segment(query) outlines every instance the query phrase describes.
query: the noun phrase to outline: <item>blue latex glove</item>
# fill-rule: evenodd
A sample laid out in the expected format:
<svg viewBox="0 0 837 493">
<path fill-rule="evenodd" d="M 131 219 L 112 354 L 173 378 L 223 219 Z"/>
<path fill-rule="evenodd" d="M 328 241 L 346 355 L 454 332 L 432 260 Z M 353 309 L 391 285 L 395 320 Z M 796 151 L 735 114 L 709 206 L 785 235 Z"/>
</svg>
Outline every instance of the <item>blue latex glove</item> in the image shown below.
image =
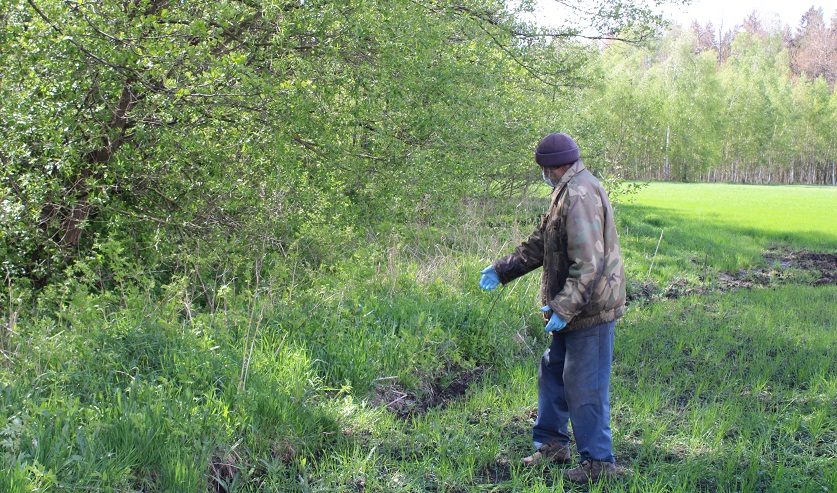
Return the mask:
<svg viewBox="0 0 837 493">
<path fill-rule="evenodd" d="M 559 331 L 566 327 L 567 323 L 562 320 L 554 311 L 545 328 L 545 330 L 548 334 L 554 331 Z M 548 305 L 541 308 L 541 312 L 548 312 L 552 309 Z"/>
<path fill-rule="evenodd" d="M 480 282 L 480 287 L 486 290 L 492 290 L 497 287 L 500 283 L 499 277 L 496 272 L 490 264 L 489 266 L 479 272 L 482 276 Z"/>
</svg>

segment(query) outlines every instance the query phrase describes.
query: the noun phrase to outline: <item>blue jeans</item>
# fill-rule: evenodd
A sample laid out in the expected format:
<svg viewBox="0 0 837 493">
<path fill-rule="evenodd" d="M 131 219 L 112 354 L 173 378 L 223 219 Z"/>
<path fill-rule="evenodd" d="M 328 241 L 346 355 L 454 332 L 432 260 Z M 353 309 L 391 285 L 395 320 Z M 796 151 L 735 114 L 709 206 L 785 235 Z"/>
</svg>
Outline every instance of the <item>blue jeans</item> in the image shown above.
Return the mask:
<svg viewBox="0 0 837 493">
<path fill-rule="evenodd" d="M 614 462 L 610 424 L 609 386 L 612 361 L 615 321 L 569 332 L 553 332 L 551 345 L 545 352 L 541 360 L 538 376 L 538 417 L 533 428 L 533 439 L 536 449 L 554 439 L 565 445 L 569 444 L 568 423 L 572 421 L 572 428 L 581 461 L 588 459 L 607 462 Z"/>
</svg>

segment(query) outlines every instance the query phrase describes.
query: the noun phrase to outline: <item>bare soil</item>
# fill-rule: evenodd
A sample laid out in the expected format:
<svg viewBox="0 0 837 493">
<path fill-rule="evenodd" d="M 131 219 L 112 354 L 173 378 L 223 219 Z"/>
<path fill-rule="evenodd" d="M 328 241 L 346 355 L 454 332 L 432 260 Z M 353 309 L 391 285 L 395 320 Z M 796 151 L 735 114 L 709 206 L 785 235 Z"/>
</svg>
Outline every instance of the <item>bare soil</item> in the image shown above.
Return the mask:
<svg viewBox="0 0 837 493">
<path fill-rule="evenodd" d="M 478 382 L 485 370 L 485 367 L 477 367 L 470 370 L 466 370 L 459 368 L 451 368 L 435 378 L 429 385 L 426 391 L 419 393 L 407 391 L 395 380 L 383 381 L 377 385 L 370 400 L 371 404 L 385 407 L 400 417 L 407 418 L 424 415 L 428 410 L 435 408 L 443 408 L 464 395 L 473 383 Z"/>
<path fill-rule="evenodd" d="M 782 268 L 793 268 L 816 273 L 819 277 L 813 283 L 817 285 L 832 284 L 837 284 L 837 252 L 833 253 L 829 253 L 813 252 L 805 250 L 770 250 L 764 254 L 765 259 L 772 262 Z"/>
<path fill-rule="evenodd" d="M 768 265 L 763 268 L 719 273 L 713 282 L 707 283 L 702 280 L 699 285 L 684 278 L 675 279 L 664 290 L 652 282 L 645 282 L 632 285 L 632 290 L 628 297 L 628 303 L 637 302 L 649 302 L 662 299 L 676 299 L 684 296 L 717 292 L 726 292 L 732 290 L 774 285 L 789 282 L 810 282 L 815 285 L 837 285 L 837 253 L 826 253 L 801 250 L 772 249 L 765 252 L 763 256 Z"/>
</svg>

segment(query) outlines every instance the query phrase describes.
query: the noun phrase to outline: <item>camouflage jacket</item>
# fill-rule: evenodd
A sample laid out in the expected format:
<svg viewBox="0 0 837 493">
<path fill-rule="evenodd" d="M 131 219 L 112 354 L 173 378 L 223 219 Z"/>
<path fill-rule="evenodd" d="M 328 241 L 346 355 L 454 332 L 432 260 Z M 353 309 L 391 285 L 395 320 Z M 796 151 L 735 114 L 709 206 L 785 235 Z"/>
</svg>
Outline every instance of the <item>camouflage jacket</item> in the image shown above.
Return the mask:
<svg viewBox="0 0 837 493">
<path fill-rule="evenodd" d="M 501 282 L 505 284 L 539 267 L 543 266 L 541 294 L 543 306 L 548 305 L 560 318 L 568 323 L 565 332 L 613 321 L 623 316 L 625 310 L 626 280 L 612 207 L 603 186 L 585 167 L 580 159 L 569 168 L 553 191 L 551 205 L 537 229 L 510 254 L 492 264 Z M 544 315 L 547 320 L 552 314 L 548 312 Z"/>
</svg>

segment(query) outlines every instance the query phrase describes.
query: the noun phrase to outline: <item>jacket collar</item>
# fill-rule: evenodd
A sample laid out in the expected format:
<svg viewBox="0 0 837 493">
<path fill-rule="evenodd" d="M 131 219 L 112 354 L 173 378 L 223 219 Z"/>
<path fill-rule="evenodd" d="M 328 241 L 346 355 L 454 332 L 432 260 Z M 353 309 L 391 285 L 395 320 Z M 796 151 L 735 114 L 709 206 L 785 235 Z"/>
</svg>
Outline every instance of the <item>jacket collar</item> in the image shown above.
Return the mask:
<svg viewBox="0 0 837 493">
<path fill-rule="evenodd" d="M 580 172 L 586 169 L 586 168 L 581 160 L 577 160 L 574 164 L 570 166 L 568 170 L 564 174 L 559 182 L 559 186 L 567 182 Z"/>
<path fill-rule="evenodd" d="M 553 190 L 553 195 L 559 194 L 566 184 L 575 176 L 587 168 L 579 158 L 574 164 L 569 167 Z"/>
</svg>

